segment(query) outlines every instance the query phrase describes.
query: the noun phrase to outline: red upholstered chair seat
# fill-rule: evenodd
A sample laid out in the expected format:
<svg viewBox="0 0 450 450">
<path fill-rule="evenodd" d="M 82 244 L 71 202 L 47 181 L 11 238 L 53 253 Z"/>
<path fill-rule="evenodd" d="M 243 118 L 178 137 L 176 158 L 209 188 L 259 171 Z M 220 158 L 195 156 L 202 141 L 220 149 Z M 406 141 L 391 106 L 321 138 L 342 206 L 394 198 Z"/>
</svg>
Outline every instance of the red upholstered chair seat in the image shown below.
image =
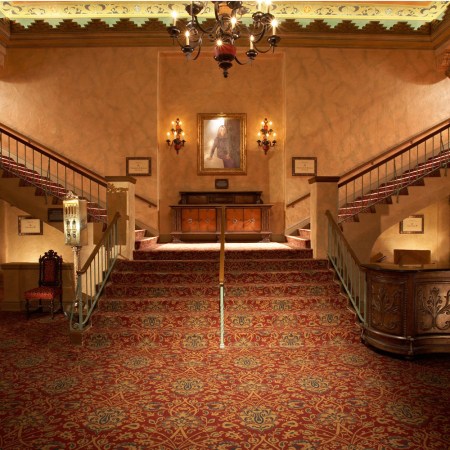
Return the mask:
<svg viewBox="0 0 450 450">
<path fill-rule="evenodd" d="M 42 286 L 40 287 L 34 288 L 30 290 L 25 292 L 25 297 L 27 300 L 38 299 L 47 300 L 51 300 L 58 296 L 61 292 L 61 288 L 58 288 Z"/>
<path fill-rule="evenodd" d="M 50 311 L 53 319 L 55 308 L 55 300 L 59 300 L 59 310 L 63 312 L 62 295 L 62 257 L 52 250 L 50 250 L 39 258 L 39 283 L 38 287 L 29 290 L 24 293 L 26 306 L 27 318 L 31 312 L 31 303 L 38 302 L 38 307 L 33 311 L 42 311 L 44 301 L 48 301 L 50 305 Z"/>
</svg>

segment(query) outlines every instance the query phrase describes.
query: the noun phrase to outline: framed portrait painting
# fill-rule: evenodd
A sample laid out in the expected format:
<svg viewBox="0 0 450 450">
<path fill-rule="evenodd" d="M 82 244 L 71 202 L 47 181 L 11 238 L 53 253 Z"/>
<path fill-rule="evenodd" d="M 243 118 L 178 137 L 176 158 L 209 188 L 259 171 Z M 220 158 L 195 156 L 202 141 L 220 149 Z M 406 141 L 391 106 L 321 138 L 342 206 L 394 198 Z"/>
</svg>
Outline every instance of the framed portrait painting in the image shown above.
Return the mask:
<svg viewBox="0 0 450 450">
<path fill-rule="evenodd" d="M 240 113 L 235 114 L 211 113 L 200 113 L 198 116 L 198 175 L 246 175 L 246 114 Z"/>
</svg>

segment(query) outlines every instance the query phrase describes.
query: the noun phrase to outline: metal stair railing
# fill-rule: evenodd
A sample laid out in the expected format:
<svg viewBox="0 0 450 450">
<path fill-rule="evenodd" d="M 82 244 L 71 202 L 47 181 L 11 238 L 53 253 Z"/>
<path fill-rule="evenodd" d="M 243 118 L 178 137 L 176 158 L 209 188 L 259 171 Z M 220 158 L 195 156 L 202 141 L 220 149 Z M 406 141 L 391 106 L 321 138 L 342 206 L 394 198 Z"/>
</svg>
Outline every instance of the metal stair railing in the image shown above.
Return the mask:
<svg viewBox="0 0 450 450">
<path fill-rule="evenodd" d="M 106 199 L 107 183 L 104 178 L 84 167 L 35 142 L 33 142 L 19 133 L 5 126 L 0 123 L 0 168 L 8 172 L 41 190 L 46 197 L 51 196 L 62 200 L 69 191 L 88 201 L 88 215 L 98 221 L 106 221 L 105 216 L 99 213 L 98 209 L 106 209 Z"/>
<path fill-rule="evenodd" d="M 90 324 L 91 317 L 97 305 L 98 301 L 116 261 L 122 247 L 118 243 L 118 222 L 121 215 L 117 212 L 105 231 L 102 237 L 81 269 L 76 271 L 76 295 L 69 312 L 70 330 L 81 332 Z"/>
<path fill-rule="evenodd" d="M 415 184 L 442 168 L 447 172 L 447 168 L 450 162 L 450 119 L 433 128 L 428 134 L 416 139 L 412 139 L 398 146 L 386 156 L 382 155 L 375 160 L 370 162 L 370 166 L 357 172 L 354 176 L 343 176 L 338 184 L 339 192 L 340 218 L 339 223 L 349 220 L 358 214 L 367 210 L 393 196 L 399 196 L 407 187 Z"/>
<path fill-rule="evenodd" d="M 330 211 L 326 211 L 326 215 L 328 219 L 328 258 L 334 268 L 351 303 L 361 323 L 365 324 L 367 320 L 367 295 L 366 274 L 357 257 L 347 242 L 339 226 L 331 215 Z"/>
</svg>

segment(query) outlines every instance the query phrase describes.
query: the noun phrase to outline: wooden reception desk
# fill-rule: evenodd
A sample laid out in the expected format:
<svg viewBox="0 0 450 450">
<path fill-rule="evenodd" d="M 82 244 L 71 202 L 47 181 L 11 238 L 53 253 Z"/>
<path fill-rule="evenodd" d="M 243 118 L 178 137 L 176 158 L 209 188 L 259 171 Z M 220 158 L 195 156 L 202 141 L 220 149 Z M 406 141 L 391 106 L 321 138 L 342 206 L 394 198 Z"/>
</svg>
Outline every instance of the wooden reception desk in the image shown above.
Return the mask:
<svg viewBox="0 0 450 450">
<path fill-rule="evenodd" d="M 372 346 L 389 352 L 409 356 L 426 353 L 450 353 L 450 266 L 431 265 L 405 267 L 393 265 L 369 265 L 365 266 L 367 285 L 367 322 L 362 334 L 363 341 Z"/>
</svg>

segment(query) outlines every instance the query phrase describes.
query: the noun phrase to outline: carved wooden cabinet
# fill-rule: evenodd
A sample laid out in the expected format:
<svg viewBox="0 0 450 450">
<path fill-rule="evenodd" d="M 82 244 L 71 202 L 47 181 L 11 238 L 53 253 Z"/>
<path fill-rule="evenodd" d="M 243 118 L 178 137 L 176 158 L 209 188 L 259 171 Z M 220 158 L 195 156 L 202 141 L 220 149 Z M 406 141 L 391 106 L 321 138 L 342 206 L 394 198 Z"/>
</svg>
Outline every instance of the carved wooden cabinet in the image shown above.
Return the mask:
<svg viewBox="0 0 450 450">
<path fill-rule="evenodd" d="M 172 213 L 172 238 L 174 242 L 181 242 L 182 237 L 189 235 L 199 239 L 213 235 L 218 236 L 221 232 L 222 214 L 225 214 L 225 234 L 229 236 L 259 236 L 264 241 L 270 241 L 271 234 L 270 225 L 270 213 L 272 205 L 262 203 L 260 191 L 244 191 L 242 192 L 180 192 L 181 199 L 179 205 L 171 205 Z M 213 201 L 218 203 L 211 203 Z"/>
<path fill-rule="evenodd" d="M 367 266 L 367 322 L 363 330 L 362 338 L 366 343 L 379 349 L 398 354 L 407 355 L 426 353 L 450 353 L 450 270 L 414 269 L 407 270 L 395 269 L 384 269 L 371 266 Z"/>
</svg>

